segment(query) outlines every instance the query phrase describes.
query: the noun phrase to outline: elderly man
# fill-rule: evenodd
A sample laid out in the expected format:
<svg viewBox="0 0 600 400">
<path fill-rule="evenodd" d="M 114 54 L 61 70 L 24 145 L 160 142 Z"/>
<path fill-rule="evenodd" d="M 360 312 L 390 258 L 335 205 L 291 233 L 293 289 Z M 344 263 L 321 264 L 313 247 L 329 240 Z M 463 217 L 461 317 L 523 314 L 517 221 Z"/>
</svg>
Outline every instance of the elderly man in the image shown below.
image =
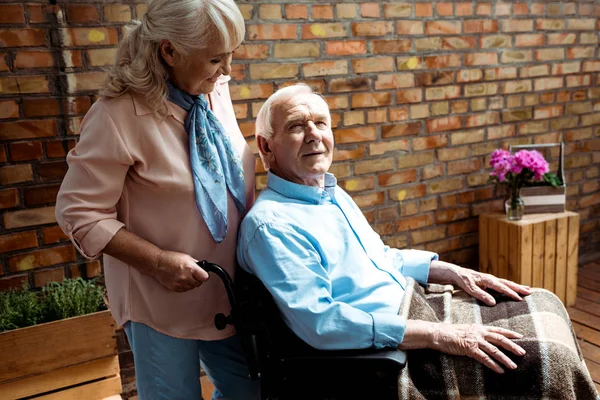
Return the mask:
<svg viewBox="0 0 600 400">
<path fill-rule="evenodd" d="M 578 398 L 595 390 L 580 356 L 564 309 L 551 293 L 530 288 L 438 260 L 437 254 L 425 251 L 392 249 L 386 246 L 372 229 L 355 203 L 336 183 L 335 177 L 327 172 L 332 162 L 334 143 L 328 105 L 307 86 L 301 84 L 279 90 L 266 101 L 258 115 L 256 123 L 257 144 L 268 175 L 267 185 L 242 223 L 238 246 L 238 260 L 242 268 L 256 275 L 267 287 L 291 329 L 308 344 L 321 349 L 341 349 L 397 346 L 405 350 L 428 349 L 438 350 L 409 357 L 408 368 L 403 371 L 408 397 L 418 397 L 420 392 L 430 395 L 451 392 L 477 396 L 491 390 L 501 394 L 511 390 L 541 398 Z M 544 364 L 544 351 L 553 350 L 550 359 L 557 356 L 553 346 L 539 339 L 540 326 L 544 321 L 554 323 L 552 330 L 544 331 L 550 342 L 561 342 L 559 357 L 568 361 L 555 368 Z M 441 366 L 444 372 L 417 379 L 415 368 L 427 370 L 420 362 L 429 359 Z M 527 384 L 515 384 L 513 380 L 529 374 L 514 375 L 524 366 L 536 370 Z M 551 315 L 550 319 L 530 317 L 536 306 Z M 424 285 L 431 283 L 448 283 L 459 287 L 463 291 L 454 292 L 452 286 L 434 285 L 425 290 L 414 281 Z M 508 380 L 499 380 L 500 375 L 487 372 L 467 356 L 501 374 Z M 476 373 L 491 379 L 472 380 Z M 560 381 L 560 392 L 552 386 Z M 499 301 L 493 296 L 485 290 L 492 289 Z M 476 299 L 488 306 L 480 306 Z"/>
</svg>

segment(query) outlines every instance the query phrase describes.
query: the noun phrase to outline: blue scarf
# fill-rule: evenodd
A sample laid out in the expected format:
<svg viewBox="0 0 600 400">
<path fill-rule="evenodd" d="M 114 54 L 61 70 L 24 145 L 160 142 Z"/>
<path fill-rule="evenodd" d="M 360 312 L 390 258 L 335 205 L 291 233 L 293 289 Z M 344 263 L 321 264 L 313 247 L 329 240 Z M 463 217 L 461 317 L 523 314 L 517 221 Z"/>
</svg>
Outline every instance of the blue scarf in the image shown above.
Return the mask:
<svg viewBox="0 0 600 400">
<path fill-rule="evenodd" d="M 227 233 L 227 206 L 228 200 L 227 189 L 231 193 L 237 208 L 242 215 L 245 211 L 245 187 L 243 167 L 240 159 L 236 153 L 228 136 L 223 127 L 208 107 L 207 101 L 202 94 L 194 96 L 182 91 L 169 82 L 169 100 L 178 105 L 188 112 L 184 126 L 189 135 L 190 155 L 190 161 L 192 172 L 197 206 L 214 239 L 218 243 L 223 241 Z"/>
</svg>

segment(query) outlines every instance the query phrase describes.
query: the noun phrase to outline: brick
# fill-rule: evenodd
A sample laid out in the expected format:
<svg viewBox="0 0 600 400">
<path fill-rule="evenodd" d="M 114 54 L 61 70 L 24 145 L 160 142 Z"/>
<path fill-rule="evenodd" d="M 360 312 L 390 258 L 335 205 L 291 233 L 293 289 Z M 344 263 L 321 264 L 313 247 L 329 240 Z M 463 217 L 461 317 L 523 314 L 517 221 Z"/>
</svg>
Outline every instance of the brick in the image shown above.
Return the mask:
<svg viewBox="0 0 600 400">
<path fill-rule="evenodd" d="M 520 51 L 503 51 L 501 57 L 501 63 L 520 63 L 531 62 L 533 56 L 532 51 L 526 50 Z"/>
<path fill-rule="evenodd" d="M 550 48 L 552 49 L 539 49 L 535 51 L 535 57 L 537 61 L 547 61 L 560 60 L 565 58 L 565 53 L 563 49 Z"/>
<path fill-rule="evenodd" d="M 272 84 L 246 84 L 242 85 L 230 85 L 229 87 L 232 100 L 242 100 L 253 99 L 266 98 L 273 94 L 274 90 Z"/>
<path fill-rule="evenodd" d="M 483 96 L 496 95 L 498 90 L 498 85 L 495 83 L 484 83 L 480 84 L 470 84 L 464 86 L 464 96 L 467 97 Z"/>
<path fill-rule="evenodd" d="M 341 19 L 355 19 L 357 16 L 356 4 L 350 3 L 346 3 L 342 4 L 338 4 L 336 5 L 336 9 L 337 17 Z"/>
<path fill-rule="evenodd" d="M 364 142 L 373 141 L 377 136 L 376 128 L 373 126 L 368 126 L 366 127 L 355 128 L 341 129 L 335 129 L 334 135 L 335 143 L 340 144 L 349 143 Z"/>
<path fill-rule="evenodd" d="M 534 21 L 530 20 L 519 19 L 517 20 L 501 20 L 501 32 L 528 32 L 533 31 Z"/>
<path fill-rule="evenodd" d="M 254 8 L 252 5 L 248 4 L 237 4 L 238 7 L 245 21 L 246 20 L 251 20 L 252 18 Z M 138 19 L 140 19 L 142 15 L 146 13 L 147 11 L 147 4 L 137 4 L 136 7 L 136 14 Z"/>
<path fill-rule="evenodd" d="M 0 24 L 20 24 L 25 23 L 25 18 L 24 11 L 22 5 L 16 4 L 5 4 L 0 6 Z"/>
<path fill-rule="evenodd" d="M 109 66 L 113 64 L 115 60 L 116 54 L 116 48 L 105 48 L 103 49 L 92 49 L 87 51 L 87 57 L 89 61 L 89 66 Z"/>
<path fill-rule="evenodd" d="M 350 164 L 347 163 L 343 164 L 337 163 L 335 164 L 334 164 L 330 167 L 329 172 L 335 175 L 338 179 L 350 176 L 351 175 Z"/>
<path fill-rule="evenodd" d="M 477 3 L 476 14 L 477 15 L 491 15 L 492 13 L 492 7 L 490 3 L 479 3 L 478 5 Z"/>
<path fill-rule="evenodd" d="M 14 100 L 0 100 L 0 119 L 17 118 L 19 115 L 19 108 L 17 102 Z"/>
<path fill-rule="evenodd" d="M 11 157 L 11 161 L 24 161 L 35 160 L 41 158 L 43 154 L 42 143 L 40 142 L 18 142 L 9 144 L 9 149 Z"/>
<path fill-rule="evenodd" d="M 580 44 L 597 44 L 599 40 L 597 33 L 581 33 L 580 36 Z"/>
<path fill-rule="evenodd" d="M 370 176 L 372 177 L 367 177 L 355 179 L 350 179 L 339 182 L 339 185 L 345 190 L 349 192 L 361 192 L 370 190 L 374 189 L 374 177 Z"/>
<path fill-rule="evenodd" d="M 430 114 L 429 113 L 429 108 L 427 104 L 422 104 L 424 105 L 414 105 L 410 106 L 410 118 L 413 119 L 417 119 L 428 118 Z"/>
<path fill-rule="evenodd" d="M 359 36 L 384 36 L 393 33 L 393 26 L 392 22 L 385 22 L 381 21 L 379 22 L 353 22 L 351 26 L 353 35 L 358 37 Z"/>
<path fill-rule="evenodd" d="M 461 91 L 460 86 L 446 86 L 442 87 L 427 88 L 425 91 L 425 97 L 427 101 L 438 100 L 454 99 L 460 97 Z"/>
<path fill-rule="evenodd" d="M 69 93 L 73 93 L 91 91 L 96 91 L 100 89 L 104 83 L 106 76 L 106 72 L 87 72 L 83 73 L 67 73 L 67 84 Z"/>
<path fill-rule="evenodd" d="M 438 68 L 445 68 L 458 67 L 462 66 L 461 58 L 461 54 L 448 54 L 450 55 L 431 56 L 425 57 L 425 65 L 429 68 L 433 69 Z"/>
<path fill-rule="evenodd" d="M 496 33 L 498 30 L 498 20 L 464 20 L 464 33 Z"/>
<path fill-rule="evenodd" d="M 46 46 L 47 41 L 46 37 L 47 33 L 45 29 L 29 28 L 21 28 L 19 29 L 0 29 L 0 47 L 19 47 L 42 46 Z"/>
<path fill-rule="evenodd" d="M 444 147 L 447 146 L 448 142 L 447 138 L 445 134 L 439 134 L 441 135 L 424 136 L 416 137 L 412 139 L 412 149 L 415 151 Z"/>
<path fill-rule="evenodd" d="M 33 181 L 33 172 L 30 164 L 19 164 L 17 165 L 12 165 L 0 167 L 0 184 L 5 185 L 9 185 L 18 183 L 27 182 Z"/>
<path fill-rule="evenodd" d="M 425 33 L 425 26 L 423 22 L 417 21 L 412 21 L 407 20 L 403 21 L 398 21 L 396 25 L 397 35 L 421 35 Z"/>
<path fill-rule="evenodd" d="M 39 171 L 36 172 L 38 176 L 42 182 L 53 181 L 59 181 L 63 179 L 67 171 L 68 167 L 65 161 L 55 161 L 49 162 L 39 163 Z"/>
<path fill-rule="evenodd" d="M 393 57 L 367 57 L 369 58 L 357 59 L 352 60 L 352 64 L 354 72 L 358 74 L 366 73 L 379 72 L 389 72 L 394 70 L 394 65 L 395 61 Z"/>
<path fill-rule="evenodd" d="M 442 37 L 442 50 L 458 50 L 471 49 L 477 47 L 477 41 L 475 37 L 469 37 L 465 36 L 463 37 L 458 36 L 454 37 Z"/>
<path fill-rule="evenodd" d="M 389 111 L 389 118 L 390 122 L 403 121 L 405 121 L 409 119 L 408 112 L 408 108 L 406 107 L 399 107 L 397 108 L 390 108 Z"/>
<path fill-rule="evenodd" d="M 414 74 L 410 73 L 401 73 L 399 74 L 386 74 L 378 75 L 374 85 L 376 90 L 390 89 L 405 88 L 414 87 Z"/>
<path fill-rule="evenodd" d="M 426 194 L 426 185 L 420 184 L 401 189 L 389 190 L 387 195 L 394 201 L 402 202 L 409 199 L 424 197 Z M 407 215 L 406 211 L 403 207 L 402 211 L 402 215 Z M 410 214 L 414 214 L 418 211 L 416 209 L 414 212 L 410 212 Z"/>
<path fill-rule="evenodd" d="M 66 9 L 67 22 L 72 23 L 100 23 L 100 16 L 97 8 L 95 5 L 79 4 L 67 4 Z"/>
<path fill-rule="evenodd" d="M 484 49 L 495 48 L 503 48 L 512 47 L 512 40 L 511 36 L 505 35 L 492 35 L 490 36 L 485 36 L 480 39 L 480 47 Z"/>
<path fill-rule="evenodd" d="M 538 120 L 539 119 L 545 119 L 557 117 L 562 116 L 563 112 L 563 106 L 549 106 L 547 107 L 536 107 L 534 110 L 534 119 Z"/>
<path fill-rule="evenodd" d="M 569 59 L 586 58 L 593 58 L 595 53 L 595 47 L 573 47 L 568 49 L 568 54 L 567 58 Z"/>
<path fill-rule="evenodd" d="M 453 4 L 448 2 L 443 2 L 445 3 L 437 3 L 436 6 L 436 12 L 438 16 L 443 17 L 450 17 L 454 15 L 453 8 Z"/>
<path fill-rule="evenodd" d="M 533 65 L 535 66 L 530 66 L 521 68 L 520 70 L 520 74 L 521 78 L 530 78 L 535 77 L 546 76 L 550 74 L 550 70 L 548 65 Z"/>
<path fill-rule="evenodd" d="M 5 291 L 13 289 L 17 290 L 23 287 L 28 281 L 28 275 L 15 275 L 4 278 L 0 279 L 0 291 Z"/>
<path fill-rule="evenodd" d="M 61 242 L 68 241 L 69 239 L 67 235 L 63 232 L 61 228 L 57 224 L 57 226 L 48 227 L 43 229 L 42 232 L 43 244 L 53 244 Z"/>
<path fill-rule="evenodd" d="M 539 47 L 545 45 L 546 39 L 543 34 L 519 34 L 521 35 L 516 35 L 515 40 L 516 38 L 516 43 L 515 43 L 517 47 Z"/>
<path fill-rule="evenodd" d="M 551 33 L 549 34 L 548 35 L 548 44 L 551 45 L 564 45 L 575 44 L 577 39 L 577 35 L 574 33 Z"/>
<path fill-rule="evenodd" d="M 360 159 L 364 157 L 365 153 L 365 146 L 359 146 L 354 149 L 350 150 L 338 149 L 337 148 L 334 154 L 334 161 L 343 161 Z"/>
<path fill-rule="evenodd" d="M 396 104 L 417 103 L 422 102 L 422 89 L 417 88 L 415 89 L 398 90 L 396 93 Z"/>
<path fill-rule="evenodd" d="M 446 179 L 434 182 L 428 184 L 429 188 L 429 194 L 435 194 L 453 191 L 459 190 L 463 188 L 463 181 L 461 177 L 456 178 Z"/>
<path fill-rule="evenodd" d="M 269 45 L 265 44 L 243 44 L 234 52 L 234 59 L 246 60 L 247 59 L 265 59 L 269 58 Z M 282 50 L 286 48 L 289 49 L 293 49 L 296 45 L 292 46 L 281 44 L 275 44 L 275 58 L 282 58 Z M 294 50 L 287 50 L 291 52 Z"/>
<path fill-rule="evenodd" d="M 574 76 L 572 75 L 566 77 L 567 84 L 566 85 L 568 88 L 586 86 L 590 86 L 591 84 L 591 75 L 578 75 Z"/>
<path fill-rule="evenodd" d="M 259 24 L 261 25 L 251 24 L 247 26 L 247 33 L 249 40 L 290 40 L 297 39 L 296 26 L 295 24 Z"/>
<path fill-rule="evenodd" d="M 593 30 L 596 28 L 596 24 L 597 18 L 575 18 L 573 19 L 567 19 L 567 29 L 572 30 Z"/>
<path fill-rule="evenodd" d="M 375 3 L 363 3 L 359 5 L 360 9 L 360 15 L 364 18 L 376 18 L 380 17 L 381 13 L 380 9 L 379 4 Z"/>
<path fill-rule="evenodd" d="M 445 101 L 444 102 L 440 102 L 434 103 L 431 105 L 431 113 L 433 116 L 444 115 L 448 114 L 449 112 L 449 102 Z"/>
<path fill-rule="evenodd" d="M 363 94 L 358 94 L 352 95 L 352 107 L 355 108 L 373 107 L 388 106 L 392 104 L 392 98 L 390 93 L 367 93 Z"/>
<path fill-rule="evenodd" d="M 433 16 L 433 8 L 431 4 L 429 3 L 416 3 L 415 6 L 415 17 L 429 17 Z"/>
<path fill-rule="evenodd" d="M 60 29 L 60 33 L 64 46 L 79 46 L 112 45 L 116 45 L 118 40 L 118 34 L 116 29 L 111 27 L 96 27 L 92 28 L 76 28 Z"/>
<path fill-rule="evenodd" d="M 485 137 L 485 133 L 484 129 L 477 129 L 473 130 L 463 131 L 458 132 L 454 132 L 450 134 L 450 141 L 452 146 L 474 143 L 483 142 Z"/>
<path fill-rule="evenodd" d="M 250 70 L 250 77 L 253 79 L 266 79 L 289 78 L 295 77 L 298 75 L 298 71 L 299 67 L 298 64 L 287 64 L 280 63 L 276 64 L 252 64 L 249 66 Z"/>
<path fill-rule="evenodd" d="M 0 162 L 4 163 L 5 162 L 9 159 L 7 157 L 6 148 L 2 145 L 0 145 Z"/>
<path fill-rule="evenodd" d="M 328 105 L 330 110 L 343 109 L 347 109 L 349 106 L 348 96 L 325 96 L 324 98 Z M 332 126 L 338 125 L 339 121 L 339 114 L 332 114 Z M 338 122 L 334 122 L 337 116 Z"/>
<path fill-rule="evenodd" d="M 308 19 L 308 8 L 306 5 L 292 4 L 287 4 L 286 3 L 285 8 L 286 19 L 304 19 L 304 20 Z"/>
<path fill-rule="evenodd" d="M 412 14 L 412 5 L 407 3 L 398 3 L 394 4 L 384 4 L 384 18 L 410 17 Z"/>
<path fill-rule="evenodd" d="M 278 20 L 282 19 L 282 10 L 280 4 L 261 4 L 259 6 L 258 13 L 259 19 L 264 20 Z"/>
<path fill-rule="evenodd" d="M 48 68 L 53 67 L 54 63 L 53 57 L 51 52 L 45 51 L 18 51 L 17 54 L 14 66 L 18 69 Z"/>
<path fill-rule="evenodd" d="M 398 70 L 402 71 L 409 70 L 420 69 L 423 67 L 422 63 L 422 59 L 418 57 L 397 57 L 396 61 L 397 67 Z"/>
<path fill-rule="evenodd" d="M 344 37 L 348 36 L 346 29 L 344 25 L 340 23 L 319 23 L 317 24 L 308 24 L 302 26 L 302 39 L 329 38 L 335 38 Z"/>
<path fill-rule="evenodd" d="M 531 108 L 527 108 L 525 109 L 519 109 L 503 111 L 502 114 L 502 122 L 511 122 L 518 121 L 529 120 L 533 117 Z"/>
<path fill-rule="evenodd" d="M 465 55 L 465 65 L 470 66 L 486 65 L 491 65 L 498 64 L 498 57 L 497 53 L 488 52 L 486 53 L 473 53 Z"/>
<path fill-rule="evenodd" d="M 20 250 L 37 247 L 38 245 L 38 241 L 37 236 L 35 231 L 28 231 L 12 234 L 0 235 L 0 253 L 5 253 Z"/>
<path fill-rule="evenodd" d="M 315 76 L 336 75 L 342 75 L 348 73 L 348 64 L 346 60 L 338 60 L 334 61 L 328 61 L 309 63 L 302 65 L 304 76 L 309 77 Z M 293 63 L 288 65 L 293 66 Z M 250 67 L 252 71 L 252 64 Z"/>
<path fill-rule="evenodd" d="M 469 128 L 490 125 L 494 125 L 499 123 L 499 112 L 486 112 L 488 113 L 477 114 L 468 116 L 465 121 L 465 127 Z"/>
<path fill-rule="evenodd" d="M 600 72 L 600 61 L 585 61 L 583 64 L 583 71 L 586 72 Z M 569 63 L 572 64 L 579 65 L 579 63 Z M 575 70 L 575 68 L 572 68 L 572 70 Z M 579 72 L 578 70 L 573 72 Z"/>
<path fill-rule="evenodd" d="M 504 83 L 502 93 L 505 94 L 524 93 L 532 91 L 532 80 L 521 80 L 519 81 L 511 81 Z"/>
<path fill-rule="evenodd" d="M 381 141 L 374 143 L 369 144 L 369 155 L 373 156 L 385 154 L 387 152 L 408 151 L 409 147 L 409 141 L 406 139 L 399 139 L 397 140 L 385 141 Z"/>
<path fill-rule="evenodd" d="M 360 125 L 364 125 L 365 121 L 365 119 L 364 112 L 360 111 L 349 111 L 344 113 L 344 126 Z"/>
<path fill-rule="evenodd" d="M 387 118 L 387 113 L 385 109 L 382 110 L 376 109 L 372 110 L 367 110 L 367 123 L 371 124 L 384 123 L 388 121 Z"/>
<path fill-rule="evenodd" d="M 30 187 L 23 189 L 23 196 L 25 201 L 25 205 L 28 207 L 50 204 L 55 202 L 58 192 L 60 185 L 51 185 L 49 186 Z"/>
<path fill-rule="evenodd" d="M 422 130 L 421 123 L 417 122 L 410 123 L 405 123 L 392 125 L 382 126 L 382 138 L 385 139 L 396 137 L 405 136 L 418 135 Z"/>
<path fill-rule="evenodd" d="M 484 79 L 489 81 L 490 80 L 494 80 L 513 79 L 517 77 L 517 69 L 514 67 L 500 67 L 498 68 L 486 69 L 484 72 Z"/>
<path fill-rule="evenodd" d="M 52 282 L 56 282 L 61 283 L 65 278 L 64 268 L 55 268 L 47 270 L 39 271 L 34 272 L 34 286 L 38 288 L 46 285 Z"/>
<path fill-rule="evenodd" d="M 7 189 L 3 190 L 0 190 L 0 209 L 3 209 L 17 207 L 19 204 L 19 191 L 16 189 Z M 2 252 L 0 248 L 0 253 Z"/>
<path fill-rule="evenodd" d="M 370 194 L 353 196 L 353 199 L 357 205 L 361 208 L 371 207 L 383 204 L 385 200 L 385 196 L 383 192 L 379 192 L 375 193 Z"/>
<path fill-rule="evenodd" d="M 435 119 L 431 119 L 427 121 L 427 132 L 431 133 L 435 132 L 439 132 L 460 129 L 462 125 L 461 118 L 456 116 L 452 116 L 450 117 L 444 117 Z"/>
<path fill-rule="evenodd" d="M 11 229 L 32 226 L 51 223 L 56 223 L 54 215 L 54 207 L 45 207 L 41 208 L 38 208 L 14 211 L 4 213 L 4 227 L 7 229 Z"/>
<path fill-rule="evenodd" d="M 367 53 L 367 45 L 366 41 L 362 40 L 350 40 L 346 41 L 328 41 L 325 43 L 326 47 L 326 53 L 330 55 L 344 55 L 363 54 Z M 314 45 L 316 47 L 317 57 L 318 55 L 319 43 L 310 43 L 310 45 Z"/>
<path fill-rule="evenodd" d="M 333 6 L 329 5 L 313 5 L 312 8 L 312 15 L 313 19 L 333 19 Z"/>
<path fill-rule="evenodd" d="M 274 57 L 283 59 L 284 58 L 311 58 L 318 57 L 320 53 L 319 47 L 319 43 L 297 43 L 293 45 L 285 44 L 281 44 L 279 43 L 274 45 Z M 267 52 L 263 58 L 268 58 L 268 45 L 267 48 Z"/>
<path fill-rule="evenodd" d="M 56 116 L 60 114 L 60 108 L 59 104 L 58 99 L 46 98 L 25 98 L 22 105 L 23 113 L 26 117 Z"/>
<path fill-rule="evenodd" d="M 442 37 L 430 37 L 428 38 L 423 38 L 415 39 L 415 49 L 421 52 L 425 51 L 429 51 L 440 50 L 442 46 Z"/>
<path fill-rule="evenodd" d="M 397 163 L 398 169 L 417 167 L 433 164 L 434 162 L 434 155 L 433 151 L 428 151 L 411 154 L 401 155 L 397 157 Z"/>
<path fill-rule="evenodd" d="M 458 82 L 460 83 L 473 82 L 481 81 L 483 77 L 483 73 L 482 70 L 478 69 L 470 69 L 466 70 L 463 70 L 459 71 L 458 76 Z"/>
<path fill-rule="evenodd" d="M 563 75 L 577 73 L 581 71 L 581 62 L 567 62 L 569 63 L 553 64 L 552 67 L 552 75 Z M 600 71 L 600 62 L 598 68 Z M 584 71 L 585 69 L 585 62 L 584 64 Z M 584 72 L 590 72 L 589 70 Z"/>
<path fill-rule="evenodd" d="M 556 19 L 537 19 L 536 22 L 536 26 L 537 30 L 561 30 L 565 29 L 565 22 L 564 20 Z"/>
<path fill-rule="evenodd" d="M 431 213 L 423 214 L 415 217 L 407 218 L 403 218 L 397 221 L 396 222 L 396 230 L 399 232 L 414 230 L 425 227 L 433 225 L 433 217 Z"/>
<path fill-rule="evenodd" d="M 557 78 L 546 78 L 536 79 L 534 82 L 534 90 L 537 91 L 549 90 L 561 88 L 563 87 L 563 79 L 559 77 Z"/>
<path fill-rule="evenodd" d="M 417 244 L 429 242 L 441 239 L 446 236 L 446 226 L 441 226 L 443 227 L 438 227 L 427 229 L 422 230 L 410 233 L 411 241 L 412 245 Z"/>
<path fill-rule="evenodd" d="M 474 172 L 481 170 L 482 166 L 481 160 L 477 159 L 473 159 L 469 160 L 462 160 L 449 162 L 447 166 L 447 174 L 450 175 L 464 174 Z"/>
<path fill-rule="evenodd" d="M 443 35 L 460 34 L 462 31 L 462 27 L 460 21 L 435 21 L 431 22 L 426 22 L 426 35 Z"/>
<path fill-rule="evenodd" d="M 371 41 L 371 46 L 373 54 L 390 53 L 402 53 L 410 51 L 412 45 L 410 39 L 399 39 L 395 40 L 375 40 Z"/>
<path fill-rule="evenodd" d="M 367 78 L 349 78 L 351 79 L 343 78 L 334 78 L 329 81 L 329 91 L 333 93 L 340 92 L 353 92 L 360 91 L 369 90 L 370 86 L 370 80 Z"/>
<path fill-rule="evenodd" d="M 470 156 L 470 151 L 468 146 L 462 146 L 464 147 L 443 148 L 437 150 L 437 156 L 439 161 L 448 161 L 467 158 Z"/>
<path fill-rule="evenodd" d="M 366 174 L 383 171 L 390 170 L 394 168 L 394 157 L 388 158 L 381 158 L 375 159 L 356 162 L 354 165 L 354 173 L 357 175 Z"/>
</svg>

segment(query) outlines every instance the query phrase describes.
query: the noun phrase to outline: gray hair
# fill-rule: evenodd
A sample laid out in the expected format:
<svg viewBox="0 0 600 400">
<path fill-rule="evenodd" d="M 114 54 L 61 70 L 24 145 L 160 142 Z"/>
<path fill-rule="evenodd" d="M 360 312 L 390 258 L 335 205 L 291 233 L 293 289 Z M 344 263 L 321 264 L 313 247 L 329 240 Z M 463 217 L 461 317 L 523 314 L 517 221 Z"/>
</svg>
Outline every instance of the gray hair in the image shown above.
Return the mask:
<svg viewBox="0 0 600 400">
<path fill-rule="evenodd" d="M 168 95 L 166 83 L 168 73 L 159 50 L 160 42 L 167 39 L 176 50 L 184 56 L 190 55 L 194 51 L 206 49 L 217 40 L 222 40 L 226 49 L 233 49 L 241 43 L 245 35 L 244 19 L 239 9 L 233 0 L 150 0 L 147 13 L 142 17 L 142 21 L 132 21 L 134 26 L 130 27 L 118 48 L 114 65 L 108 73 L 107 79 L 100 94 L 109 97 L 117 97 L 130 91 L 144 96 L 155 114 L 166 115 L 165 101 Z"/>
<path fill-rule="evenodd" d="M 303 83 L 299 83 L 297 84 L 285 87 L 278 90 L 267 99 L 260 109 L 255 122 L 255 136 L 267 139 L 272 138 L 274 134 L 273 121 L 273 112 L 280 101 L 302 94 L 312 94 L 324 100 L 324 98 L 319 94 L 314 92 L 311 87 Z M 259 152 L 260 156 L 266 169 L 268 169 L 267 163 L 261 150 Z M 328 104 L 324 101 L 328 109 L 329 110 Z"/>
</svg>

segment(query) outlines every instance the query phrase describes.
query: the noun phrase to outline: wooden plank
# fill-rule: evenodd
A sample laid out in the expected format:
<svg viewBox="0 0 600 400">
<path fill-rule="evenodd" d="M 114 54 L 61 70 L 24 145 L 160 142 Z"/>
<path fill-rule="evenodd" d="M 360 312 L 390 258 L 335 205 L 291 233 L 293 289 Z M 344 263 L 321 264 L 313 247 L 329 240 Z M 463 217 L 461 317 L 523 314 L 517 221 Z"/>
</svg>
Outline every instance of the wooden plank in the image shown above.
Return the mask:
<svg viewBox="0 0 600 400">
<path fill-rule="evenodd" d="M 568 229 L 568 220 L 566 217 L 557 219 L 556 224 L 556 240 L 555 285 L 554 293 L 560 298 L 562 302 L 566 305 L 567 266 L 567 251 Z"/>
<path fill-rule="evenodd" d="M 503 278 L 508 278 L 508 263 L 509 253 L 508 242 L 509 226 L 507 222 L 500 220 L 498 226 L 498 272 L 497 276 Z"/>
<path fill-rule="evenodd" d="M 34 398 L 37 400 L 79 400 L 83 399 L 88 400 L 100 400 L 121 393 L 121 382 L 120 375 L 112 378 L 107 379 L 69 389 L 43 396 Z"/>
<path fill-rule="evenodd" d="M 519 231 L 520 237 L 519 236 L 520 253 L 518 257 L 519 258 L 520 282 L 525 285 L 530 286 L 532 285 L 532 254 L 533 226 L 531 225 L 521 226 Z"/>
<path fill-rule="evenodd" d="M 522 227 L 512 224 L 508 226 L 508 270 L 508 278 L 509 280 L 521 283 L 520 280 L 519 258 L 520 254 L 520 248 L 521 246 L 519 242 L 520 234 L 520 228 Z"/>
<path fill-rule="evenodd" d="M 578 343 L 583 354 L 585 358 L 592 360 L 592 361 L 600 363 L 600 347 L 594 345 L 588 342 L 583 341 L 578 339 Z"/>
<path fill-rule="evenodd" d="M 488 273 L 488 218 L 484 215 L 480 215 L 479 218 L 479 271 L 484 273 Z"/>
<path fill-rule="evenodd" d="M 498 264 L 499 266 L 498 257 L 498 219 L 490 219 L 488 222 L 488 228 L 489 236 L 488 234 L 489 242 L 488 251 L 489 255 L 488 260 L 488 272 L 493 275 L 498 276 Z"/>
<path fill-rule="evenodd" d="M 556 240 L 556 220 L 549 220 L 545 222 L 545 235 L 544 258 L 544 282 L 543 287 L 548 290 L 554 292 L 555 272 L 555 262 Z"/>
<path fill-rule="evenodd" d="M 541 223 L 532 224 L 533 230 L 532 269 L 532 287 L 543 287 L 544 281 L 544 254 L 545 232 L 545 226 L 543 222 Z"/>
<path fill-rule="evenodd" d="M 596 330 L 600 330 L 600 317 L 594 315 L 577 309 L 572 307 L 567 308 L 571 320 L 579 323 L 582 325 L 587 326 Z"/>
<path fill-rule="evenodd" d="M 572 307 L 577 309 L 600 317 L 600 305 L 598 304 L 583 298 L 580 296 L 578 296 L 577 300 L 574 306 Z"/>
<path fill-rule="evenodd" d="M 600 292 L 600 282 L 597 281 L 584 279 L 579 282 L 579 286 L 596 292 Z"/>
<path fill-rule="evenodd" d="M 11 400 L 18 399 L 52 391 L 63 388 L 107 377 L 118 376 L 120 370 L 118 356 L 111 356 L 109 357 L 85 363 L 54 370 L 40 375 L 36 375 L 4 383 L 0 383 L 0 398 L 4 400 Z"/>
<path fill-rule="evenodd" d="M 594 382 L 599 383 L 600 383 L 600 364 L 588 359 L 585 359 L 586 364 L 591 377 Z"/>
<path fill-rule="evenodd" d="M 581 281 L 578 287 L 578 298 L 582 298 L 592 302 L 600 304 L 600 293 L 581 287 Z"/>
<path fill-rule="evenodd" d="M 589 342 L 597 346 L 600 346 L 600 332 L 586 326 L 580 324 L 576 322 L 572 322 L 573 327 L 577 337 Z"/>
<path fill-rule="evenodd" d="M 33 374 L 38 374 L 71 365 L 78 364 L 117 354 L 115 335 L 115 323 L 108 310 L 101 312 L 1 333 L 0 342 L 0 382 L 11 380 Z"/>
<path fill-rule="evenodd" d="M 566 296 L 566 305 L 572 305 L 576 303 L 578 274 L 578 257 L 579 235 L 579 227 L 580 219 L 578 213 L 577 215 L 568 217 L 568 232 L 567 255 L 567 273 Z"/>
<path fill-rule="evenodd" d="M 582 268 L 578 268 L 577 271 L 578 277 L 584 278 L 587 280 L 592 280 L 600 282 L 600 270 L 596 271 Z"/>
</svg>

